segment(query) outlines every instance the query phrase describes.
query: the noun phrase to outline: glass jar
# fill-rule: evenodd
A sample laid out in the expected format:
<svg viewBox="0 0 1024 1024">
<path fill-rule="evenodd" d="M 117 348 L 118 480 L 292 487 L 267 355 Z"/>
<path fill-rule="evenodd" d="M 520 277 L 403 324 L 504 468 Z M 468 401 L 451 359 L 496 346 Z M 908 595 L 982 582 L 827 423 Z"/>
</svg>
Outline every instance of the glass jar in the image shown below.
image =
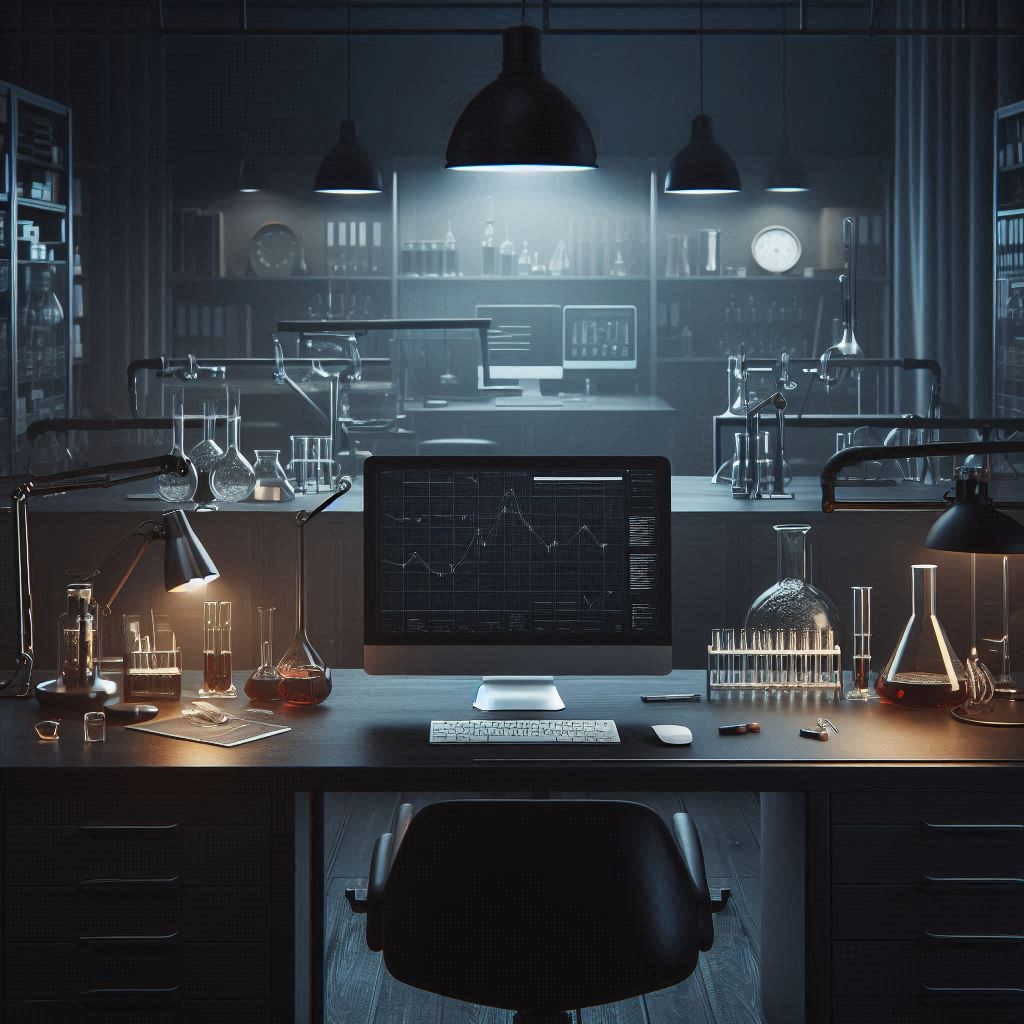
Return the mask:
<svg viewBox="0 0 1024 1024">
<path fill-rule="evenodd" d="M 239 392 L 233 388 L 229 393 L 227 416 L 227 450 L 219 461 L 211 468 L 210 483 L 214 495 L 218 500 L 237 502 L 245 501 L 253 492 L 257 480 L 252 466 L 242 454 L 239 446 L 240 428 L 240 411 Z"/>
<path fill-rule="evenodd" d="M 256 462 L 253 467 L 256 482 L 250 500 L 258 502 L 288 502 L 294 500 L 295 491 L 279 460 L 280 450 L 255 449 Z"/>
<path fill-rule="evenodd" d="M 912 565 L 912 608 L 910 617 L 894 650 L 876 679 L 875 690 L 886 703 L 912 708 L 949 708 L 963 704 L 968 697 L 966 674 L 964 667 L 954 650 L 937 615 L 936 586 L 937 567 L 933 565 Z"/>
<path fill-rule="evenodd" d="M 770 629 L 774 632 L 780 629 L 797 631 L 800 636 L 805 629 L 818 630 L 832 629 L 834 637 L 842 635 L 839 613 L 829 596 L 809 582 L 807 535 L 811 528 L 808 524 L 774 525 L 777 541 L 778 581 L 755 599 L 746 615 L 745 628 L 749 631 Z"/>
<path fill-rule="evenodd" d="M 183 503 L 191 500 L 197 487 L 198 477 L 194 462 L 188 460 L 188 476 L 182 476 L 173 473 L 163 474 L 157 477 L 155 485 L 158 495 L 165 501 L 173 503 Z M 172 394 L 172 446 L 170 454 L 184 457 L 184 391 L 180 389 Z"/>
</svg>

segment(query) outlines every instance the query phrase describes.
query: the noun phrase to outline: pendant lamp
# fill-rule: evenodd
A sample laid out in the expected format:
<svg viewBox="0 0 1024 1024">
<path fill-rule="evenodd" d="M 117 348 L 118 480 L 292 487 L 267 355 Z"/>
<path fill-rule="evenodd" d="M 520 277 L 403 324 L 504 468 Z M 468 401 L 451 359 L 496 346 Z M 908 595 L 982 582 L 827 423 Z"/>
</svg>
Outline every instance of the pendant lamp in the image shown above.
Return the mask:
<svg viewBox="0 0 1024 1024">
<path fill-rule="evenodd" d="M 703 94 L 704 76 L 703 0 L 700 4 L 699 39 L 700 113 L 692 119 L 690 140 L 671 160 L 664 182 L 664 192 L 668 194 L 711 195 L 734 193 L 741 190 L 740 176 L 733 160 L 726 150 L 715 141 L 711 118 L 703 114 L 704 102 Z"/>
<path fill-rule="evenodd" d="M 597 167 L 595 143 L 588 124 L 574 103 L 559 89 L 545 78 L 542 71 L 539 30 L 524 23 L 504 30 L 502 68 L 497 78 L 472 98 L 456 122 L 449 139 L 446 152 L 446 169 L 500 172 L 558 172 L 591 170 Z"/>
<path fill-rule="evenodd" d="M 780 143 L 769 169 L 765 185 L 765 191 L 781 193 L 795 193 L 809 190 L 809 179 L 804 164 L 791 150 L 788 132 L 787 97 L 787 64 L 786 13 L 785 0 L 782 1 L 782 14 L 781 93 L 782 133 Z"/>
<path fill-rule="evenodd" d="M 257 164 L 251 157 L 243 157 L 240 162 L 238 178 L 238 191 L 244 193 L 252 193 L 260 191 L 263 187 L 262 177 Z"/>
<path fill-rule="evenodd" d="M 317 193 L 348 195 L 362 195 L 377 194 L 383 192 L 383 179 L 367 150 L 359 142 L 355 123 L 351 116 L 351 0 L 347 6 L 346 54 L 346 118 L 341 122 L 337 143 L 330 149 L 321 162 L 315 178 L 314 188 Z"/>
</svg>

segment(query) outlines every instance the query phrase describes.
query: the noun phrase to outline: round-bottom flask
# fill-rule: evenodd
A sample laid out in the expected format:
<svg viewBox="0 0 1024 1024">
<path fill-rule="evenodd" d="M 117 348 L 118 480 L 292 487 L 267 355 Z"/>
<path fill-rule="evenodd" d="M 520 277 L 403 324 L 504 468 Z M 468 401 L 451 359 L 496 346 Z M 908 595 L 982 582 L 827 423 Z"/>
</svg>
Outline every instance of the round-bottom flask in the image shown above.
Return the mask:
<svg viewBox="0 0 1024 1024">
<path fill-rule="evenodd" d="M 245 501 L 253 492 L 256 482 L 256 478 L 253 467 L 241 453 L 239 444 L 240 420 L 236 396 L 233 403 L 229 402 L 229 409 L 227 421 L 227 450 L 221 459 L 211 468 L 210 483 L 214 495 L 218 500 L 237 502 Z"/>
<path fill-rule="evenodd" d="M 162 500 L 172 503 L 184 503 L 190 501 L 195 493 L 198 481 L 198 475 L 194 463 L 188 459 L 188 472 L 186 476 L 171 473 L 158 475 L 154 486 Z M 172 412 L 172 424 L 173 438 L 171 454 L 184 457 L 184 406 L 183 395 L 179 393 L 173 397 Z"/>
</svg>

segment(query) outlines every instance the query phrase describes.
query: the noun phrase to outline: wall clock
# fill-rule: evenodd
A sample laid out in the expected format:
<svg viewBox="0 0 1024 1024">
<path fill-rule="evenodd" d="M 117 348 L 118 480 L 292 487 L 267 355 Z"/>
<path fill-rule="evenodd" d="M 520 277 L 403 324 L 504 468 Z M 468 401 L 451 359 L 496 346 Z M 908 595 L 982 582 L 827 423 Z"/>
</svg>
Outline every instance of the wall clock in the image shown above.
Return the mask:
<svg viewBox="0 0 1024 1024">
<path fill-rule="evenodd" d="M 256 275 L 268 277 L 279 276 L 288 276 L 294 273 L 300 254 L 300 245 L 298 237 L 288 226 L 280 222 L 269 222 L 259 227 L 250 240 L 248 249 L 249 263 L 252 270 Z"/>
<path fill-rule="evenodd" d="M 751 244 L 751 252 L 757 266 L 770 273 L 782 274 L 789 271 L 799 262 L 802 252 L 802 246 L 796 234 L 788 228 L 778 225 L 771 225 L 763 228 L 754 237 Z"/>
</svg>

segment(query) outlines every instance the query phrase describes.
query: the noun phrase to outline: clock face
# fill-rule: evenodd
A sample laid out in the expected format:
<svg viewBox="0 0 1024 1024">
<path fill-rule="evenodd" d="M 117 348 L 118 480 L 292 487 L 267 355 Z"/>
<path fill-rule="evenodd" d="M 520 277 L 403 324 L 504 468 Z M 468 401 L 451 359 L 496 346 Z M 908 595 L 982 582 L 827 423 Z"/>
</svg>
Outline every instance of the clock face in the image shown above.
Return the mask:
<svg viewBox="0 0 1024 1024">
<path fill-rule="evenodd" d="M 756 234 L 751 244 L 752 255 L 757 265 L 763 270 L 773 273 L 784 273 L 792 269 L 799 261 L 802 251 L 801 243 L 795 234 L 788 228 L 776 225 L 764 228 Z"/>
<path fill-rule="evenodd" d="M 249 262 L 254 273 L 261 276 L 279 276 L 292 274 L 299 252 L 298 238 L 290 228 L 280 222 L 271 222 L 260 227 L 249 242 Z"/>
</svg>

